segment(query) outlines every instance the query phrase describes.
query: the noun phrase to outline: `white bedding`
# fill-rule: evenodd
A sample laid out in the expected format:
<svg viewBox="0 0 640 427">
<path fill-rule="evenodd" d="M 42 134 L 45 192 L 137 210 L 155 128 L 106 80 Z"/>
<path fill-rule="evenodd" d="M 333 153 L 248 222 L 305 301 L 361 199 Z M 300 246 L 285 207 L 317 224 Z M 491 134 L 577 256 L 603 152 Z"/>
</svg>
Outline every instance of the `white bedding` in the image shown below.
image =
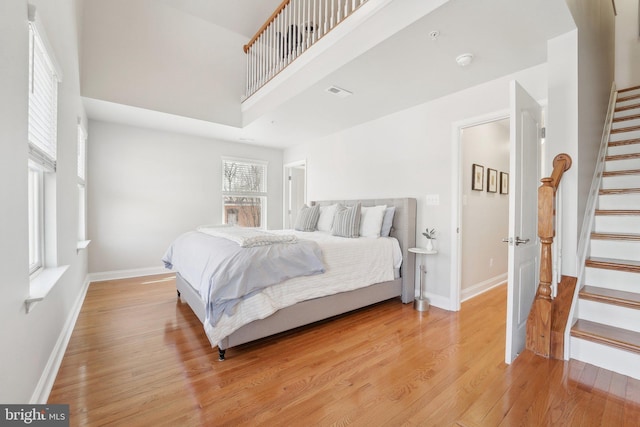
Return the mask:
<svg viewBox="0 0 640 427">
<path fill-rule="evenodd" d="M 319 244 L 323 252 L 323 260 L 327 272 L 321 275 L 294 278 L 268 288 L 242 301 L 236 306 L 231 315 L 223 315 L 214 328 L 205 321 L 205 330 L 212 346 L 217 346 L 219 342 L 239 328 L 255 320 L 265 318 L 279 310 L 302 301 L 365 287 L 377 283 L 394 280 L 395 270 L 399 268 L 402 261 L 402 255 L 398 241 L 393 238 L 360 238 L 352 239 L 334 236 L 321 232 L 303 232 L 288 230 L 280 230 L 273 233 L 294 234 L 300 239 L 314 240 Z"/>
<path fill-rule="evenodd" d="M 234 242 L 244 248 L 269 245 L 279 243 L 294 243 L 296 240 L 296 236 L 291 234 L 272 233 L 257 229 L 244 227 L 230 226 L 202 226 L 197 228 L 197 231 L 217 237 L 221 237 Z"/>
</svg>

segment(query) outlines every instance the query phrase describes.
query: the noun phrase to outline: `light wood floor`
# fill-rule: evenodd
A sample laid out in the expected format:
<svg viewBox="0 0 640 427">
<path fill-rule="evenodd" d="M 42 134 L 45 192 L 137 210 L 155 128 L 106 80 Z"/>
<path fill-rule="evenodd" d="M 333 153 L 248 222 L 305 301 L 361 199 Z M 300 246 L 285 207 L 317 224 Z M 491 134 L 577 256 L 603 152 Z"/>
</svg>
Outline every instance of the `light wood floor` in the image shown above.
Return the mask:
<svg viewBox="0 0 640 427">
<path fill-rule="evenodd" d="M 584 363 L 546 360 L 525 352 L 510 367 L 504 363 L 506 289 L 502 286 L 463 304 L 461 312 L 455 313 L 434 308 L 422 314 L 397 301 L 390 301 L 299 330 L 229 350 L 226 362 L 217 362 L 217 350 L 210 348 L 201 326 L 187 305 L 177 301 L 173 278 L 153 277 L 95 283 L 90 287 L 49 399 L 50 403 L 70 403 L 71 425 L 172 426 L 264 425 L 269 426 L 349 425 L 364 426 L 545 426 L 638 426 L 640 422 L 640 382 Z"/>
</svg>

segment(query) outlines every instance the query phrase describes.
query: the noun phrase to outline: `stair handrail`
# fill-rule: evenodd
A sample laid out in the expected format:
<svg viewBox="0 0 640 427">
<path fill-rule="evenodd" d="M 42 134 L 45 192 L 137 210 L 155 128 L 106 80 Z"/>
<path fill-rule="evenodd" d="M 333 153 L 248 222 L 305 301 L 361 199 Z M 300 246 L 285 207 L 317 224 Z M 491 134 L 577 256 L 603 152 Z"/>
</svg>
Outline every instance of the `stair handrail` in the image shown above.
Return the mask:
<svg viewBox="0 0 640 427">
<path fill-rule="evenodd" d="M 253 36 L 248 43 L 243 46 L 243 50 L 246 54 L 251 47 L 262 34 L 266 29 L 276 18 L 285 7 L 289 4 L 291 0 L 283 0 L 281 3 Z"/>
<path fill-rule="evenodd" d="M 553 274 L 552 246 L 555 235 L 554 218 L 555 218 L 556 194 L 563 175 L 571 166 L 573 160 L 567 153 L 557 154 L 553 161 L 553 170 L 551 176 L 541 179 L 542 184 L 538 190 L 538 234 L 541 244 L 539 283 L 536 294 L 527 322 L 526 347 L 536 354 L 549 357 L 551 350 L 551 330 L 552 290 L 551 285 Z"/>
<path fill-rule="evenodd" d="M 245 92 L 242 98 L 242 103 L 255 93 L 283 70 L 308 49 L 364 5 L 369 0 L 283 0 L 243 48 L 246 58 L 246 73 Z"/>
</svg>

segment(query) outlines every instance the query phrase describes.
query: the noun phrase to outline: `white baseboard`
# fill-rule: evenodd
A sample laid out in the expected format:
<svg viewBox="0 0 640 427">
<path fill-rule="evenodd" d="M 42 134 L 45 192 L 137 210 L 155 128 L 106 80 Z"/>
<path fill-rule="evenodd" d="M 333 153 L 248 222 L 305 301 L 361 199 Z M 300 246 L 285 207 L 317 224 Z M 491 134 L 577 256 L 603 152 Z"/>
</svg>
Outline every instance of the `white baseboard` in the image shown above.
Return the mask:
<svg viewBox="0 0 640 427">
<path fill-rule="evenodd" d="M 56 343 L 38 383 L 30 399 L 30 404 L 46 404 L 64 356 L 66 349 L 71 337 L 77 319 L 81 310 L 90 282 L 87 276 L 80 293 L 74 304 Z"/>
<path fill-rule="evenodd" d="M 442 296 L 426 292 L 425 296 L 429 301 L 430 305 L 436 307 L 446 310 L 450 311 L 454 311 L 451 307 L 450 299 Z"/>
<path fill-rule="evenodd" d="M 470 299 L 506 282 L 508 277 L 507 272 L 503 274 L 499 275 L 461 290 L 461 302 Z"/>
<path fill-rule="evenodd" d="M 144 268 L 104 272 L 92 273 L 89 274 L 89 281 L 93 282 L 109 280 L 114 280 L 160 274 L 167 274 L 172 272 L 164 267 L 147 267 L 149 268 Z"/>
</svg>

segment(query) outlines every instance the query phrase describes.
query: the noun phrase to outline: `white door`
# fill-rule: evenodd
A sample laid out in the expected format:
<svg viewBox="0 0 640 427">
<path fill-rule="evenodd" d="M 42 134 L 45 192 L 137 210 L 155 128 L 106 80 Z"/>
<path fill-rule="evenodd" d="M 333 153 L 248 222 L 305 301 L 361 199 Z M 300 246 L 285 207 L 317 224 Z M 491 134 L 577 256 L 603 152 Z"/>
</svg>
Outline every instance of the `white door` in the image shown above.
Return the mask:
<svg viewBox="0 0 640 427">
<path fill-rule="evenodd" d="M 541 107 L 516 81 L 512 81 L 510 87 L 511 118 L 510 129 L 509 219 L 508 254 L 509 259 L 508 280 L 506 343 L 505 361 L 510 364 L 525 347 L 526 331 L 526 322 L 536 291 L 539 279 L 538 260 L 540 251 L 537 236 L 537 189 L 539 184 L 540 147 L 541 125 Z"/>
</svg>

